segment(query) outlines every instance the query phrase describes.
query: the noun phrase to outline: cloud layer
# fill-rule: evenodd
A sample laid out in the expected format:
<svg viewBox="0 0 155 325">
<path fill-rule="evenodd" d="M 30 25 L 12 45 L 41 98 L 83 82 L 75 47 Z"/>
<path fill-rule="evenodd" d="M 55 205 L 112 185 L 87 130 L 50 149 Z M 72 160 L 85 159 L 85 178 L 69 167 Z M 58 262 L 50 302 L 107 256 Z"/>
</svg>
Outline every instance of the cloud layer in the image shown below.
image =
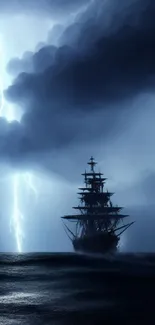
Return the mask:
<svg viewBox="0 0 155 325">
<path fill-rule="evenodd" d="M 154 76 L 155 68 L 154 64 L 155 46 L 154 37 L 155 25 L 154 21 L 155 5 L 152 1 L 128 1 L 124 4 L 113 2 L 92 1 L 83 13 L 78 14 L 73 23 L 65 28 L 59 24 L 48 34 L 48 42 L 43 45 L 39 44 L 39 49 L 34 53 L 25 53 L 22 59 L 13 59 L 8 66 L 8 70 L 16 77 L 13 84 L 6 91 L 6 97 L 9 101 L 19 104 L 25 111 L 20 125 L 17 129 L 17 146 L 15 139 L 14 154 L 18 158 L 26 156 L 53 150 L 61 150 L 71 145 L 78 145 L 103 138 L 104 143 L 119 130 L 123 130 L 125 121 L 120 118 L 125 110 L 128 121 L 134 113 L 133 108 L 133 101 L 136 96 L 153 91 L 154 87 Z M 53 34 L 57 35 L 57 46 L 52 44 L 52 38 Z M 12 138 L 12 128 L 8 136 Z M 8 148 L 6 144 L 1 148 Z M 20 140 L 20 128 L 21 130 L 21 143 Z"/>
<path fill-rule="evenodd" d="M 3 14 L 3 13 L 10 14 L 15 14 L 19 13 L 30 14 L 34 15 L 34 14 L 38 15 L 39 13 L 42 15 L 46 14 L 44 15 L 55 17 L 61 17 L 65 15 L 67 13 L 74 12 L 78 9 L 83 5 L 86 5 L 91 0 L 80 0 L 76 1 L 68 0 L 62 1 L 64 0 L 23 0 L 22 2 L 19 0 L 0 0 L 0 13 Z"/>
</svg>

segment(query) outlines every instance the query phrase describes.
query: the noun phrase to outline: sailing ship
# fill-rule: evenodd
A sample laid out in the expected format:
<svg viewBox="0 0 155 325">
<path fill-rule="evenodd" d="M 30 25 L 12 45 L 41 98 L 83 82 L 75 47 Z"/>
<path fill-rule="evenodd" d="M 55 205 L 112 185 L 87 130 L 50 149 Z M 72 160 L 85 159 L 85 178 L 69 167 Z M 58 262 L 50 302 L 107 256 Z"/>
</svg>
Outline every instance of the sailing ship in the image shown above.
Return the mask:
<svg viewBox="0 0 155 325">
<path fill-rule="evenodd" d="M 75 251 L 87 252 L 92 253 L 99 253 L 116 252 L 118 249 L 118 244 L 121 236 L 134 222 L 124 224 L 124 219 L 130 216 L 121 213 L 122 207 L 112 205 L 111 197 L 114 193 L 109 192 L 104 190 L 105 186 L 105 182 L 107 178 L 103 177 L 103 174 L 99 172 L 95 172 L 95 166 L 97 163 L 92 156 L 87 164 L 90 166 L 90 171 L 83 173 L 85 186 L 79 188 L 80 192 L 78 193 L 80 196 L 80 205 L 72 208 L 80 212 L 77 214 L 63 216 L 62 219 L 74 222 L 74 230 L 68 227 L 66 223 L 63 222 L 67 234 L 71 240 Z"/>
</svg>

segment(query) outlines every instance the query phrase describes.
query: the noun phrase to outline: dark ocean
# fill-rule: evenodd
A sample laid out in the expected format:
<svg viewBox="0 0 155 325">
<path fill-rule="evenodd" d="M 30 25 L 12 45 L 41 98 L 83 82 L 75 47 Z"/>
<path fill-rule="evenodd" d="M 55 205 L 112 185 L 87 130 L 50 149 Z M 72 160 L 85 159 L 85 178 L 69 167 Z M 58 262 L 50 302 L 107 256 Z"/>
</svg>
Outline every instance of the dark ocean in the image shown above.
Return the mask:
<svg viewBox="0 0 155 325">
<path fill-rule="evenodd" d="M 0 257 L 0 325 L 6 324 L 10 325 L 40 325 L 59 324 L 72 325 L 76 324 L 80 325 L 113 324 L 155 324 L 155 254 L 119 254 L 114 256 L 98 257 L 76 254 L 63 254 L 25 254 L 21 255 L 1 254 Z"/>
</svg>

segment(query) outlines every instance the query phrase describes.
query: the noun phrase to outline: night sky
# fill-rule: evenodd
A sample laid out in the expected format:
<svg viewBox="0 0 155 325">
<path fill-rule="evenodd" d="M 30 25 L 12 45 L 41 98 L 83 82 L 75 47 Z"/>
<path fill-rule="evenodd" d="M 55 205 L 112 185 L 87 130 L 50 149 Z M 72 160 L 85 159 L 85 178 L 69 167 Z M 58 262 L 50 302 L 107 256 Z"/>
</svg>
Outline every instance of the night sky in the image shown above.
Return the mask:
<svg viewBox="0 0 155 325">
<path fill-rule="evenodd" d="M 115 191 L 114 203 L 125 207 L 124 212 L 130 213 L 131 219 L 137 222 L 125 234 L 123 240 L 123 250 L 142 251 L 155 251 L 155 206 L 154 202 L 155 188 L 155 41 L 155 2 L 151 0 L 53 0 L 0 0 L 0 59 L 1 63 L 0 76 L 3 82 L 7 113 L 12 108 L 14 118 L 9 121 L 4 111 L 0 120 L 0 166 L 2 203 L 0 208 L 1 236 L 1 250 L 15 250 L 14 234 L 10 233 L 9 226 L 13 203 L 11 176 L 17 174 L 31 173 L 38 194 L 35 199 L 33 191 L 23 184 L 20 185 L 20 208 L 23 214 L 22 228 L 24 233 L 23 246 L 25 251 L 50 251 L 73 250 L 61 225 L 60 216 L 70 213 L 72 207 L 77 201 L 77 188 L 83 181 L 81 176 L 91 155 L 98 161 L 98 167 L 108 179 L 106 186 L 111 191 Z M 3 53 L 3 67 L 1 58 Z"/>
</svg>

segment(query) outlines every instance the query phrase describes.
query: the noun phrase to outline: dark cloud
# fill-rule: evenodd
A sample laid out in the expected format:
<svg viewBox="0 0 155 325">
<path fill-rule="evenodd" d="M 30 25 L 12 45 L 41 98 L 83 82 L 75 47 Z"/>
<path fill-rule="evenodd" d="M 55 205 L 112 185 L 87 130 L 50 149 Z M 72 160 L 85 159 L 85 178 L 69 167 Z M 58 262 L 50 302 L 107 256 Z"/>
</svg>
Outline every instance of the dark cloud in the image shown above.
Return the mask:
<svg viewBox="0 0 155 325">
<path fill-rule="evenodd" d="M 77 1 L 67 0 L 23 0 L 22 2 L 19 0 L 0 0 L 0 13 L 13 14 L 13 13 L 17 14 L 18 12 L 26 14 L 34 14 L 38 15 L 39 13 L 42 15 L 47 15 L 55 18 L 58 17 L 63 16 L 67 13 L 69 12 L 70 13 L 74 12 L 79 9 L 82 5 L 86 5 L 90 1 L 88 0 L 79 0 Z"/>
<path fill-rule="evenodd" d="M 110 134 L 109 124 L 113 130 L 118 129 L 118 123 L 121 111 L 118 107 L 123 107 L 122 101 L 127 101 L 138 94 L 148 91 L 154 91 L 154 76 L 155 68 L 154 64 L 155 46 L 154 36 L 155 28 L 154 18 L 155 10 L 155 4 L 151 1 L 136 1 L 123 3 L 118 6 L 112 2 L 105 6 L 99 1 L 93 1 L 84 13 L 78 15 L 73 25 L 67 27 L 63 33 L 61 26 L 55 27 L 58 34 L 59 46 L 46 45 L 35 53 L 26 53 L 21 60 L 13 59 L 8 66 L 8 70 L 15 75 L 19 73 L 13 84 L 6 92 L 7 99 L 22 106 L 25 111 L 21 124 L 21 129 L 24 128 L 27 139 L 26 153 L 30 145 L 31 151 L 36 152 L 62 148 L 71 144 L 77 144 L 83 141 L 88 142 L 95 138 L 106 137 Z M 52 39 L 49 33 L 48 42 Z M 108 18 L 106 20 L 106 9 Z"/>
<path fill-rule="evenodd" d="M 8 124 L 8 123 L 4 118 L 0 118 L 0 146 L 1 158 L 1 162 L 6 162 L 10 163 L 11 162 L 17 165 L 18 165 L 18 161 L 22 161 L 25 157 L 27 153 L 29 153 L 33 150 L 32 145 L 33 147 L 33 143 L 30 141 L 25 129 L 16 121 L 14 121 Z"/>
<path fill-rule="evenodd" d="M 73 105 L 81 104 L 99 102 L 114 99 L 119 99 L 129 96 L 149 87 L 154 86 L 154 58 L 155 46 L 153 37 L 155 28 L 154 20 L 155 4 L 148 0 L 148 5 L 144 12 L 140 10 L 137 20 L 133 25 L 135 18 L 135 9 L 130 17 L 124 22 L 118 30 L 117 21 L 112 21 L 116 26 L 116 31 L 106 35 L 100 25 L 101 20 L 95 16 L 84 23 L 80 20 L 66 29 L 60 39 L 60 47 L 47 46 L 41 49 L 36 53 L 20 61 L 16 60 L 11 62 L 9 67 L 10 71 L 17 70 L 18 71 L 33 72 L 37 74 L 33 79 L 34 94 L 38 91 L 39 100 L 43 95 L 49 100 L 60 101 L 60 96 L 56 95 L 61 93 L 62 101 L 70 99 Z M 29 87 L 24 87 L 30 79 L 29 75 L 25 75 L 19 86 L 18 80 L 9 90 L 8 94 L 12 100 L 20 100 L 20 97 L 29 96 Z M 44 73 L 38 75 L 39 71 Z M 50 84 L 50 89 L 46 86 Z M 81 50 L 84 49 L 84 54 Z"/>
</svg>

